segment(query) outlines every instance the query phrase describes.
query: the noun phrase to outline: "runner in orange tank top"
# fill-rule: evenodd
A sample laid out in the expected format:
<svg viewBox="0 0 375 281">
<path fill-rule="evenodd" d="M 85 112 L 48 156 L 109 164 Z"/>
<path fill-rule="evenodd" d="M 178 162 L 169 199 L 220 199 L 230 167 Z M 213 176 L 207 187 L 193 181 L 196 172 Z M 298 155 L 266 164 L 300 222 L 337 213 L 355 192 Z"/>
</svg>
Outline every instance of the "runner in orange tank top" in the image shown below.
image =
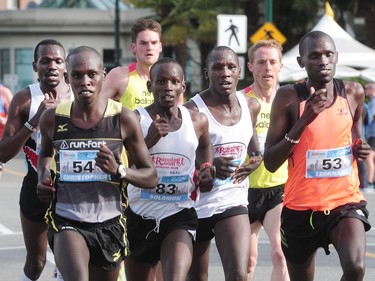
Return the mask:
<svg viewBox="0 0 375 281">
<path fill-rule="evenodd" d="M 265 146 L 264 162 L 267 169 L 273 172 L 286 160 L 288 160 L 288 179 L 285 186 L 284 205 L 281 216 L 281 231 L 283 252 L 286 258 L 291 281 L 302 280 L 308 281 L 314 279 L 315 255 L 318 248 L 322 246 L 329 255 L 328 245 L 332 243 L 338 253 L 343 272 L 342 280 L 363 280 L 365 259 L 365 232 L 370 229 L 365 199 L 359 189 L 357 161 L 363 161 L 367 158 L 370 148 L 362 139 L 362 114 L 364 98 L 363 86 L 355 82 L 345 82 L 334 79 L 338 55 L 334 42 L 328 34 L 320 31 L 313 31 L 306 34 L 300 41 L 298 62 L 301 68 L 305 68 L 308 76 L 307 81 L 292 85 L 285 85 L 278 90 L 272 106 L 270 124 Z"/>
</svg>

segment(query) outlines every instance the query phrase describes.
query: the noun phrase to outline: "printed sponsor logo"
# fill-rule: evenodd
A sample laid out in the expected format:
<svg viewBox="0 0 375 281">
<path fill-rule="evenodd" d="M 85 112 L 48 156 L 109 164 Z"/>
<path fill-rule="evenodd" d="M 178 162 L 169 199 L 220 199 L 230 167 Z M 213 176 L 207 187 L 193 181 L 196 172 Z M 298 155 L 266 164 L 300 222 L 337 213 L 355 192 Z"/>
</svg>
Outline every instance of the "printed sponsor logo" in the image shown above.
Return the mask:
<svg viewBox="0 0 375 281">
<path fill-rule="evenodd" d="M 242 144 L 238 144 L 232 143 L 234 144 L 230 144 L 215 146 L 214 149 L 215 156 L 217 155 L 226 157 L 230 156 L 234 156 L 236 157 L 240 155 L 242 155 L 242 153 L 245 148 L 246 147 Z"/>
<path fill-rule="evenodd" d="M 191 164 L 191 160 L 186 157 L 185 156 L 176 154 L 160 153 L 161 154 L 155 154 L 151 155 L 151 158 L 154 164 L 157 169 L 168 169 L 170 173 L 171 172 L 173 172 L 169 170 L 178 170 L 181 172 L 186 170 Z"/>
<path fill-rule="evenodd" d="M 58 126 L 57 132 L 64 132 L 68 131 L 67 126 L 69 124 L 65 123 L 67 124 L 59 125 Z"/>
<path fill-rule="evenodd" d="M 88 141 L 72 141 L 66 142 L 68 141 L 63 141 L 60 147 L 62 150 L 65 149 L 98 149 L 100 148 L 100 144 L 106 144 L 106 142 L 104 141 L 86 140 Z"/>
</svg>

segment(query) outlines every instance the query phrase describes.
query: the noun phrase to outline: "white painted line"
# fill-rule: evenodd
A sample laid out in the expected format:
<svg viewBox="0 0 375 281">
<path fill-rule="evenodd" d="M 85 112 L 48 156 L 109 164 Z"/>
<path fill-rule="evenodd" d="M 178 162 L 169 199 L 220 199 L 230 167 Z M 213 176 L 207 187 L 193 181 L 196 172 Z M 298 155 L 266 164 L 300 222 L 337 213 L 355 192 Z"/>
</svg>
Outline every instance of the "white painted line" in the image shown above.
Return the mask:
<svg viewBox="0 0 375 281">
<path fill-rule="evenodd" d="M 4 225 L 0 224 L 0 234 L 6 234 L 10 235 L 8 234 L 12 234 L 15 233 L 11 230 L 5 227 Z"/>
<path fill-rule="evenodd" d="M 5 236 L 10 236 L 23 235 L 23 232 L 18 232 L 8 233 L 4 234 L 0 232 L 0 237 Z"/>
<path fill-rule="evenodd" d="M 0 252 L 3 251 L 9 251 L 25 249 L 25 246 L 14 246 L 12 247 L 0 247 Z M 48 248 L 47 255 L 47 261 L 52 264 L 55 265 L 54 257 L 52 251 L 49 249 Z"/>
<path fill-rule="evenodd" d="M 21 249 L 25 249 L 25 246 L 15 246 L 11 247 L 1 247 L 0 250 L 1 251 L 18 250 Z"/>
</svg>

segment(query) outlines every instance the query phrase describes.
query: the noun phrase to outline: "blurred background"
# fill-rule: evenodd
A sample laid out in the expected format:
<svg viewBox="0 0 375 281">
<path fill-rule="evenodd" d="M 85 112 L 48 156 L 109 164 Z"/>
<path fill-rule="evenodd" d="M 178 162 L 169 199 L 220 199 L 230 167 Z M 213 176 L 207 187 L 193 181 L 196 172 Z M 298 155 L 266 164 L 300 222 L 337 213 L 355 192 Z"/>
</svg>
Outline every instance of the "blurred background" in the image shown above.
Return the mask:
<svg viewBox="0 0 375 281">
<path fill-rule="evenodd" d="M 247 48 L 253 43 L 250 38 L 255 35 L 260 41 L 263 32 L 273 33 L 277 39 L 281 37 L 285 54 L 298 44 L 299 39 L 307 32 L 314 28 L 327 12 L 326 0 L 238 0 L 234 1 L 220 0 L 61 0 L 0 0 L 0 82 L 11 89 L 13 93 L 36 81 L 36 74 L 32 71 L 33 51 L 36 44 L 43 39 L 52 38 L 61 42 L 67 50 L 80 45 L 92 46 L 102 53 L 107 70 L 111 70 L 114 66 L 127 64 L 135 59 L 130 50 L 130 29 L 137 19 L 143 17 L 152 18 L 160 22 L 163 28 L 163 55 L 173 57 L 184 66 L 188 87 L 187 98 L 207 86 L 202 74 L 205 59 L 208 51 L 218 44 L 218 15 L 245 15 L 248 19 L 245 27 Z M 375 47 L 375 0 L 330 0 L 329 3 L 332 8 L 334 24 L 338 25 L 354 40 L 374 51 Z M 349 72 L 341 73 L 339 78 L 347 78 L 357 80 L 363 84 L 367 81 L 375 81 L 375 71 L 367 66 L 344 65 L 350 67 Z M 239 86 L 239 90 L 252 82 L 252 78 L 246 67 L 247 58 L 246 53 L 240 53 L 244 74 Z M 296 76 L 287 74 L 281 75 L 282 83 L 300 79 L 301 73 Z M 274 28 L 271 32 L 263 29 L 265 23 L 272 23 Z M 375 60 L 375 51 L 366 56 Z M 283 63 L 288 70 L 289 61 Z M 366 69 L 366 73 L 361 72 Z"/>
</svg>

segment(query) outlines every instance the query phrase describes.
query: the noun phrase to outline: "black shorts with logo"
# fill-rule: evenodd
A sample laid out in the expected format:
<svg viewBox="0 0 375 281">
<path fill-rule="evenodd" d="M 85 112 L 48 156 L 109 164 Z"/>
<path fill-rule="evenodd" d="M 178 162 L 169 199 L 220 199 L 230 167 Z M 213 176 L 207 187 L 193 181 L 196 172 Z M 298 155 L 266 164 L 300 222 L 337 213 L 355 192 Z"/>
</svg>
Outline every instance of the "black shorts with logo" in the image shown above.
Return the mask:
<svg viewBox="0 0 375 281">
<path fill-rule="evenodd" d="M 249 188 L 248 195 L 248 203 L 249 201 L 248 210 L 249 218 L 251 223 L 258 221 L 263 224 L 264 219 L 267 212 L 283 202 L 284 192 L 284 185 L 274 186 L 276 187 L 266 188 Z"/>
<path fill-rule="evenodd" d="M 358 203 L 349 203 L 338 207 L 330 211 L 315 211 L 309 210 L 299 211 L 288 209 L 284 205 L 281 216 L 281 233 L 282 249 L 287 260 L 296 264 L 300 264 L 304 262 L 320 247 L 324 248 L 327 255 L 330 253 L 328 247 L 331 242 L 329 238 L 330 233 L 332 230 L 342 218 L 356 218 L 362 221 L 366 232 L 371 228 L 371 224 L 367 221 L 369 213 L 366 207 L 366 201 L 362 201 Z"/>
<path fill-rule="evenodd" d="M 54 236 L 63 231 L 77 231 L 83 236 L 87 244 L 90 254 L 90 263 L 106 271 L 114 271 L 129 254 L 128 243 L 126 231 L 126 218 L 122 215 L 119 216 L 101 223 L 88 223 L 75 221 L 63 218 L 55 214 L 49 216 L 48 240 L 51 249 L 53 252 Z"/>
</svg>

